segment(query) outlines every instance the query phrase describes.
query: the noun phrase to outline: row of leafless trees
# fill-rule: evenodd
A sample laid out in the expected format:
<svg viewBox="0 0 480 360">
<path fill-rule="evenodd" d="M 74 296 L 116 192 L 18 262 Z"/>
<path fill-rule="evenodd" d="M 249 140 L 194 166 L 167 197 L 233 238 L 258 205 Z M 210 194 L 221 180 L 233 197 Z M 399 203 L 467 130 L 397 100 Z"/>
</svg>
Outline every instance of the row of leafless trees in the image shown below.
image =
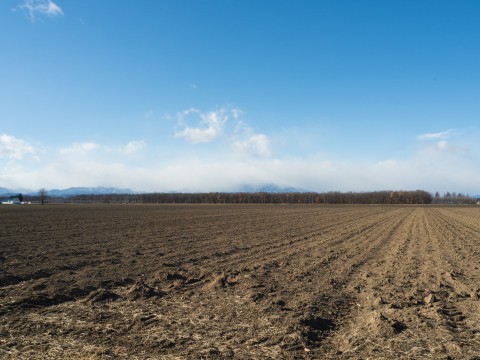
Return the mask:
<svg viewBox="0 0 480 360">
<path fill-rule="evenodd" d="M 157 193 L 129 194 L 81 195 L 64 198 L 43 197 L 39 194 L 39 200 L 32 196 L 32 201 L 43 201 L 48 203 L 141 203 L 154 204 L 158 203 L 193 204 L 431 204 L 433 198 L 431 194 L 422 190 L 414 191 L 385 191 L 363 192 L 335 192 L 317 193 L 313 192 L 301 193 L 268 193 L 264 192 L 254 193 Z"/>
<path fill-rule="evenodd" d="M 478 200 L 474 198 L 473 198 L 467 194 L 452 192 L 453 193 L 447 192 L 442 195 L 438 192 L 437 191 L 433 197 L 432 203 L 437 204 L 474 204 L 479 201 Z"/>
</svg>

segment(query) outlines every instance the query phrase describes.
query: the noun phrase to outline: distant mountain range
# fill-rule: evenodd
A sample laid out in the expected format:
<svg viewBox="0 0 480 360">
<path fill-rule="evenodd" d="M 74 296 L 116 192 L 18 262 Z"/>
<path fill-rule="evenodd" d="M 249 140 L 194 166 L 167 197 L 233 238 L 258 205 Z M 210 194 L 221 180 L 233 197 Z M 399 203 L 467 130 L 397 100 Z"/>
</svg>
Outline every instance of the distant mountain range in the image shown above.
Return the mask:
<svg viewBox="0 0 480 360">
<path fill-rule="evenodd" d="M 118 188 L 110 187 L 71 187 L 66 189 L 56 189 L 48 190 L 47 195 L 57 197 L 65 197 L 88 194 L 91 195 L 118 194 L 135 194 L 134 190 Z"/>
<path fill-rule="evenodd" d="M 47 193 L 48 196 L 57 197 L 65 197 L 88 194 L 100 195 L 105 194 L 135 194 L 134 190 L 109 187 L 102 187 L 72 187 L 65 189 L 56 189 L 48 190 Z M 38 191 L 22 190 L 13 190 L 1 187 L 0 188 L 0 192 L 3 196 L 7 195 L 11 195 L 21 193 L 25 195 L 38 195 Z"/>
<path fill-rule="evenodd" d="M 255 193 L 259 192 L 274 193 L 289 193 L 304 192 L 308 192 L 308 190 L 293 187 L 289 186 L 282 187 L 275 184 L 271 184 L 251 185 L 246 184 L 240 186 L 236 192 Z"/>
<path fill-rule="evenodd" d="M 47 190 L 47 195 L 54 197 L 66 197 L 89 194 L 97 195 L 114 194 L 135 194 L 140 193 L 129 189 L 124 188 L 106 187 L 99 186 L 97 187 L 72 187 L 64 189 L 57 189 Z M 284 187 L 273 184 L 249 185 L 245 184 L 240 186 L 232 191 L 233 192 L 255 193 L 259 192 L 274 193 L 284 193 L 307 192 L 307 190 L 292 187 L 288 186 Z M 38 195 L 38 191 L 34 191 L 22 189 L 18 189 L 14 190 L 0 187 L 0 196 L 7 196 L 20 193 L 27 195 Z"/>
<path fill-rule="evenodd" d="M 105 187 L 99 186 L 97 187 L 72 187 L 64 189 L 54 189 L 46 191 L 48 196 L 57 197 L 66 197 L 89 194 L 97 195 L 114 194 L 136 194 L 141 193 L 125 188 Z M 309 190 L 287 186 L 279 186 L 275 184 L 250 185 L 246 184 L 238 187 L 230 192 L 236 192 L 255 193 L 259 192 L 274 193 L 286 193 L 309 192 Z M 8 196 L 20 193 L 27 195 L 38 195 L 38 191 L 34 191 L 22 189 L 18 189 L 14 190 L 0 187 L 0 197 Z M 480 195 L 476 195 L 471 198 L 480 199 Z"/>
</svg>

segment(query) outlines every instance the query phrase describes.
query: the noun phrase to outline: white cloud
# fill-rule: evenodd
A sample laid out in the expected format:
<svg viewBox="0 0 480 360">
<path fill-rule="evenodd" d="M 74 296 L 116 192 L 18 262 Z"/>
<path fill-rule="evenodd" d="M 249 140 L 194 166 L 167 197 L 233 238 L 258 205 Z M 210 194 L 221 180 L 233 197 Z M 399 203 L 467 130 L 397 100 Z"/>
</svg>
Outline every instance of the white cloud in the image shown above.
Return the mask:
<svg viewBox="0 0 480 360">
<path fill-rule="evenodd" d="M 93 142 L 85 142 L 83 143 L 74 143 L 70 146 L 65 148 L 61 148 L 60 150 L 60 154 L 65 155 L 78 155 L 82 156 L 95 150 L 101 147 L 97 144 Z"/>
<path fill-rule="evenodd" d="M 267 136 L 263 134 L 254 134 L 247 139 L 242 141 L 235 141 L 233 145 L 236 152 L 243 155 L 264 156 L 269 156 L 271 153 L 269 145 L 269 140 Z"/>
<path fill-rule="evenodd" d="M 449 143 L 448 141 L 442 140 L 441 141 L 435 142 L 434 145 L 435 150 L 442 151 L 449 150 L 447 149 L 452 149 L 452 147 Z"/>
<path fill-rule="evenodd" d="M 63 16 L 64 14 L 62 9 L 56 4 L 51 0 L 24 0 L 23 3 L 18 6 L 21 10 L 22 9 L 28 18 L 33 21 L 39 16 L 46 16 L 50 17 Z"/>
<path fill-rule="evenodd" d="M 430 157 L 434 156 L 436 157 L 440 156 L 444 157 L 457 157 L 468 152 L 468 149 L 460 145 L 450 142 L 446 140 L 441 140 L 437 141 L 432 141 L 422 145 L 418 153 L 425 157 Z"/>
<path fill-rule="evenodd" d="M 269 138 L 265 134 L 255 133 L 251 127 L 246 122 L 241 119 L 243 113 L 240 109 L 233 107 L 222 107 L 214 111 L 206 112 L 192 108 L 177 114 L 177 129 L 175 133 L 175 137 L 180 138 L 192 143 L 209 143 L 221 137 L 231 148 L 234 153 L 244 156 L 265 157 L 271 155 Z"/>
<path fill-rule="evenodd" d="M 403 154 L 402 159 L 392 158 L 364 162 L 331 156 L 325 152 L 309 155 L 303 154 L 296 157 L 276 157 L 269 148 L 274 141 L 268 134 L 257 133 L 242 120 L 234 121 L 229 109 L 223 114 L 202 113 L 197 110 L 190 110 L 184 113 L 187 118 L 190 114 L 196 122 L 183 126 L 183 131 L 188 125 L 192 128 L 203 126 L 204 130 L 217 121 L 223 121 L 219 135 L 222 139 L 211 148 L 207 146 L 193 152 L 190 147 L 178 148 L 171 144 L 148 142 L 148 152 L 146 140 L 133 140 L 121 146 L 113 147 L 93 142 L 80 142 L 61 149 L 50 147 L 41 147 L 41 161 L 35 160 L 35 153 L 40 151 L 27 142 L 8 135 L 0 135 L 0 157 L 7 160 L 0 163 L 0 183 L 3 187 L 37 189 L 41 187 L 52 188 L 64 188 L 72 186 L 113 186 L 143 191 L 234 191 L 244 184 L 256 185 L 270 183 L 315 191 L 355 191 L 417 189 L 442 192 L 453 191 L 474 194 L 479 193 L 480 161 L 477 134 L 472 132 L 456 140 L 436 139 L 418 143 L 417 151 L 410 154 Z M 125 156 L 142 150 L 141 156 Z M 225 117 L 230 119 L 227 125 Z"/>
<path fill-rule="evenodd" d="M 34 154 L 35 152 L 33 146 L 27 142 L 23 140 L 17 138 L 11 135 L 4 134 L 0 136 L 0 158 L 4 158 L 16 160 L 21 160 L 25 154 Z"/>
<path fill-rule="evenodd" d="M 234 152 L 243 156 L 266 157 L 271 155 L 270 144 L 270 140 L 268 136 L 264 134 L 254 132 L 254 131 L 247 123 L 239 118 L 243 114 L 241 110 L 233 108 L 232 111 L 232 115 L 236 121 L 236 124 L 231 138 L 231 142 Z"/>
<path fill-rule="evenodd" d="M 73 162 L 71 156 L 54 159 L 30 166 L 11 166 L 0 171 L 0 183 L 6 187 L 17 188 L 21 187 L 35 189 L 42 187 L 51 188 L 64 188 L 72 186 L 110 186 L 123 187 L 144 191 L 233 191 L 243 184 L 260 184 L 271 183 L 317 191 L 355 191 L 417 189 L 423 189 L 434 192 L 456 191 L 473 194 L 479 191 L 480 168 L 461 156 L 446 157 L 441 153 L 435 154 L 420 152 L 411 158 L 403 161 L 389 159 L 377 162 L 333 161 L 325 157 L 311 157 L 278 159 L 267 157 L 240 158 L 223 154 L 216 157 L 196 157 L 192 156 L 176 157 L 164 162 L 157 160 L 146 162 L 141 166 L 129 164 L 125 159 L 118 157 L 118 153 L 109 153 L 109 158 L 91 157 L 76 157 Z"/>
<path fill-rule="evenodd" d="M 175 131 L 175 137 L 182 138 L 191 143 L 205 143 L 213 141 L 221 135 L 225 124 L 228 120 L 228 112 L 226 108 L 221 108 L 215 111 L 204 112 L 193 108 L 177 114 L 178 126 L 182 129 Z M 192 117 L 196 124 L 192 126 L 188 123 Z"/>
<path fill-rule="evenodd" d="M 450 129 L 442 132 L 432 133 L 428 133 L 417 136 L 417 139 L 420 140 L 436 140 L 449 138 L 454 132 L 454 130 Z"/>
<path fill-rule="evenodd" d="M 146 145 L 146 141 L 142 140 L 138 141 L 130 141 L 125 147 L 121 149 L 121 152 L 128 155 L 131 154 L 135 153 L 143 149 Z"/>
</svg>

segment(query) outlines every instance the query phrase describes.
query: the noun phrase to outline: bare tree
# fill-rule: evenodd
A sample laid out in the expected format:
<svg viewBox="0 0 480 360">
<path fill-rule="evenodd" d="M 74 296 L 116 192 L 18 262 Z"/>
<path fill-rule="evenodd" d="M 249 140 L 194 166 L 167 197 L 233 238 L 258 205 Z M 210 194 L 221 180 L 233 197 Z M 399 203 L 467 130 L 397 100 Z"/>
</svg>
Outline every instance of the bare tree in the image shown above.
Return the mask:
<svg viewBox="0 0 480 360">
<path fill-rule="evenodd" d="M 38 192 L 41 204 L 42 205 L 44 205 L 45 200 L 47 196 L 47 190 L 45 188 L 41 188 Z"/>
</svg>

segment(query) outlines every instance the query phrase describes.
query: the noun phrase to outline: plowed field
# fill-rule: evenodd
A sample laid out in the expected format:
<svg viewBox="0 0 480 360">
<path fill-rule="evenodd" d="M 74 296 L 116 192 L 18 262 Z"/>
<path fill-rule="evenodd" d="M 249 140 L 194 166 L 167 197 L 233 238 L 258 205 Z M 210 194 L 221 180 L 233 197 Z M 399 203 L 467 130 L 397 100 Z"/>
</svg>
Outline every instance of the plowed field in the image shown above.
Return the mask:
<svg viewBox="0 0 480 360">
<path fill-rule="evenodd" d="M 0 357 L 5 359 L 66 358 L 111 359 L 230 358 L 385 359 L 480 359 L 480 207 L 292 206 L 95 205 L 0 206 Z"/>
</svg>

